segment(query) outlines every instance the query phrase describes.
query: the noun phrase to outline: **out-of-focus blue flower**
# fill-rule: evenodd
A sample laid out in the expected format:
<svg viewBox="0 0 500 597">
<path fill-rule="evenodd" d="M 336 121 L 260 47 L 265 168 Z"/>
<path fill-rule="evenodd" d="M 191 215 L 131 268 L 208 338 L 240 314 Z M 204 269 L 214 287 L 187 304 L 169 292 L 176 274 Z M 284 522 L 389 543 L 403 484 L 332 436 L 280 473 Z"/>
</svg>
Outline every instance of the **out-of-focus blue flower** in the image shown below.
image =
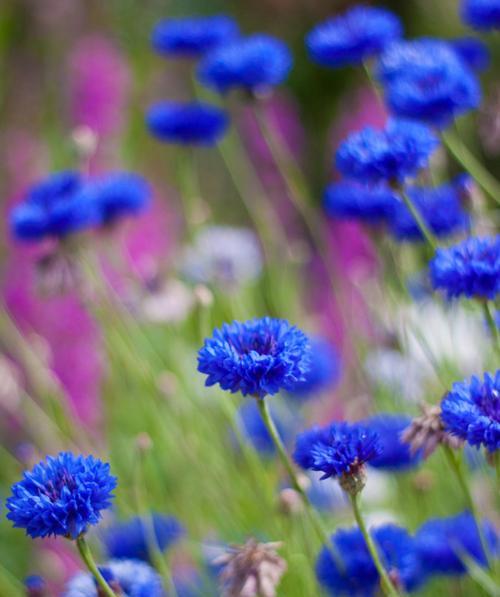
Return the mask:
<svg viewBox="0 0 500 597">
<path fill-rule="evenodd" d="M 170 101 L 162 101 L 149 108 L 146 117 L 147 125 L 151 134 L 161 141 L 169 143 L 188 145 L 201 145 L 210 146 L 216 144 L 225 133 L 229 125 L 229 119 L 225 111 L 215 106 L 202 102 L 182 103 Z"/>
<path fill-rule="evenodd" d="M 62 237 L 89 227 L 98 222 L 99 214 L 94 204 L 86 201 L 81 201 L 78 196 L 84 182 L 78 173 L 71 171 L 63 171 L 49 176 L 44 180 L 31 188 L 24 201 L 16 206 L 12 211 L 10 217 L 10 226 L 13 234 L 18 240 L 35 242 L 47 237 Z"/>
<path fill-rule="evenodd" d="M 148 525 L 152 525 L 157 546 L 162 551 L 167 550 L 183 536 L 184 528 L 175 517 L 154 513 L 149 518 L 143 517 L 135 517 L 123 522 L 117 522 L 107 528 L 103 535 L 103 539 L 108 557 L 114 559 L 131 559 L 149 561 L 150 557 L 148 546 L 148 535 L 149 529 Z"/>
<path fill-rule="evenodd" d="M 437 238 L 445 238 L 453 234 L 466 229 L 469 223 L 468 215 L 462 208 L 461 201 L 463 186 L 454 182 L 435 188 L 413 186 L 407 187 L 405 191 L 424 221 Z M 425 241 L 423 235 L 414 217 L 404 202 L 400 201 L 395 205 L 390 222 L 393 236 L 400 241 Z"/>
<path fill-rule="evenodd" d="M 38 575 L 30 575 L 24 579 L 24 584 L 26 592 L 26 597 L 45 597 L 47 589 L 47 586 L 44 578 Z"/>
<path fill-rule="evenodd" d="M 466 568 L 461 559 L 461 553 L 475 560 L 480 566 L 486 566 L 486 559 L 476 523 L 472 515 L 468 512 L 464 512 L 458 515 L 446 518 L 438 518 L 427 521 L 418 531 L 415 538 L 416 549 L 423 568 L 429 574 L 442 574 L 451 575 L 462 574 L 466 572 Z M 482 530 L 490 553 L 498 557 L 498 538 L 492 525 L 487 521 L 482 521 Z"/>
<path fill-rule="evenodd" d="M 305 376 L 305 380 L 297 383 L 290 393 L 291 397 L 302 399 L 307 399 L 319 394 L 323 390 L 331 388 L 338 382 L 341 372 L 341 366 L 339 354 L 329 341 L 320 337 L 313 337 L 310 342 L 311 346 L 310 366 Z"/>
<path fill-rule="evenodd" d="M 500 0 L 462 0 L 461 14 L 465 23 L 478 30 L 490 30 L 500 28 Z"/>
<path fill-rule="evenodd" d="M 262 398 L 267 395 L 273 395 L 282 390 L 289 390 L 304 379 L 309 366 L 310 346 L 308 339 L 304 333 L 284 320 L 265 317 L 244 322 L 235 322 L 223 325 L 221 329 L 216 329 L 211 338 L 206 339 L 198 355 L 198 371 L 207 375 L 205 385 L 210 386 L 219 384 L 222 389 Z"/>
<path fill-rule="evenodd" d="M 182 256 L 181 271 L 189 280 L 198 283 L 220 285 L 231 288 L 255 280 L 262 271 L 262 254 L 258 239 L 251 229 L 226 226 L 210 226 L 200 231 L 196 236 L 193 245 L 187 248 Z"/>
<path fill-rule="evenodd" d="M 110 560 L 105 566 L 106 575 L 110 578 L 112 584 L 119 587 L 125 597 L 165 597 L 165 593 L 162 586 L 161 578 L 149 565 L 144 562 L 136 560 Z M 98 597 L 98 592 L 93 578 L 91 574 L 86 572 L 82 572 L 75 575 L 69 582 L 63 592 L 63 597 Z"/>
<path fill-rule="evenodd" d="M 500 369 L 494 374 L 485 373 L 483 380 L 473 376 L 470 381 L 464 381 L 453 384 L 451 391 L 444 396 L 441 405 L 441 417 L 448 432 L 459 437 L 474 446 L 483 445 L 490 452 L 497 452 L 500 447 Z"/>
<path fill-rule="evenodd" d="M 293 457 L 296 463 L 304 469 L 323 472 L 322 480 L 332 477 L 339 477 L 356 473 L 363 465 L 381 454 L 381 446 L 377 433 L 358 424 L 351 424 L 344 422 L 336 422 L 324 428 L 315 427 L 298 435 Z"/>
<path fill-rule="evenodd" d="M 365 59 L 380 53 L 387 44 L 401 37 L 403 33 L 403 28 L 399 19 L 391 12 L 383 9 L 365 6 L 356 6 L 343 14 L 318 25 L 309 33 L 306 39 L 306 45 L 312 59 L 319 64 L 334 67 L 361 64 Z"/>
<path fill-rule="evenodd" d="M 128 215 L 136 215 L 145 209 L 148 205 L 151 193 L 150 187 L 144 178 L 135 174 L 124 172 L 116 172 L 94 179 L 89 180 L 76 197 L 78 202 L 94 204 L 99 215 L 100 223 L 104 225 L 111 224 L 121 217 Z"/>
<path fill-rule="evenodd" d="M 379 576 L 359 528 L 341 529 L 332 535 L 332 543 L 342 558 L 342 570 L 335 562 L 329 549 L 325 547 L 321 550 L 316 563 L 316 574 L 319 581 L 329 594 L 333 596 L 372 597 L 376 594 L 380 583 Z M 388 571 L 392 578 L 404 588 L 405 592 L 411 592 L 421 587 L 426 579 L 420 564 L 415 547 L 415 542 L 405 529 L 392 524 L 387 524 L 369 531 L 378 547 L 384 568 Z"/>
<path fill-rule="evenodd" d="M 13 522 L 15 528 L 24 528 L 27 534 L 33 538 L 59 535 L 74 539 L 87 531 L 88 527 L 98 523 L 101 517 L 101 511 L 109 507 L 113 498 L 112 492 L 117 485 L 116 478 L 111 476 L 109 464 L 105 464 L 92 456 L 85 457 L 67 452 L 63 452 L 54 457 L 50 456 L 34 467 L 32 471 L 24 473 L 24 479 L 12 486 L 12 496 L 8 498 L 6 504 L 8 511 L 7 518 Z"/>
<path fill-rule="evenodd" d="M 438 249 L 430 264 L 430 272 L 432 285 L 436 289 L 444 290 L 450 299 L 461 296 L 494 299 L 500 291 L 500 235 L 490 238 L 484 238 L 472 237 L 452 247 Z"/>
<path fill-rule="evenodd" d="M 346 507 L 349 503 L 346 495 L 338 483 L 323 483 L 321 479 L 321 473 L 312 470 L 308 475 L 310 481 L 310 485 L 307 489 L 307 496 L 315 508 L 321 510 L 330 511 Z"/>
<path fill-rule="evenodd" d="M 439 143 L 438 139 L 431 129 L 424 125 L 414 122 L 394 119 L 389 121 L 385 129 L 381 130 L 368 127 L 348 137 L 340 146 L 336 155 L 336 165 L 338 169 L 344 176 L 358 180 L 364 183 L 387 181 L 400 181 L 409 176 L 415 175 L 419 170 L 427 166 L 431 155 Z"/>
<path fill-rule="evenodd" d="M 487 69 L 490 65 L 491 61 L 491 54 L 486 44 L 479 39 L 472 37 L 464 37 L 449 41 L 451 46 L 465 64 L 472 70 L 480 72 Z"/>
<path fill-rule="evenodd" d="M 481 99 L 481 92 L 478 80 L 463 60 L 449 43 L 439 40 L 423 38 L 419 40 L 395 42 L 387 47 L 380 58 L 377 69 L 377 76 L 384 86 L 386 99 L 390 109 L 396 116 L 418 120 L 440 127 L 448 125 L 455 117 L 479 106 Z"/>
<path fill-rule="evenodd" d="M 274 455 L 276 450 L 274 442 L 267 429 L 255 401 L 250 401 L 244 403 L 238 411 L 240 424 L 243 433 L 258 452 L 269 456 Z M 293 434 L 291 419 L 278 410 L 272 408 L 271 413 L 278 431 L 285 444 L 288 444 Z"/>
<path fill-rule="evenodd" d="M 289 49 L 282 41 L 265 34 L 256 34 L 249 37 L 236 40 L 209 52 L 201 61 L 198 67 L 197 76 L 200 82 L 210 88 L 222 93 L 239 88 L 249 92 L 256 93 L 267 90 L 283 82 L 287 76 L 292 66 L 292 59 Z"/>
<path fill-rule="evenodd" d="M 160 21 L 153 30 L 151 42 L 155 51 L 162 55 L 178 57 L 197 57 L 217 46 L 232 40 L 239 35 L 239 29 L 237 23 L 230 17 L 226 15 L 205 16 L 194 17 L 172 18 Z"/>
<path fill-rule="evenodd" d="M 365 185 L 355 181 L 347 180 L 330 184 L 325 191 L 323 199 L 324 208 L 327 214 L 333 217 L 345 219 L 359 220 L 367 223 L 378 224 L 386 222 L 390 217 L 395 206 L 400 200 L 395 192 L 386 184 Z"/>
<path fill-rule="evenodd" d="M 381 449 L 381 453 L 369 461 L 369 466 L 376 468 L 395 471 L 402 470 L 407 470 L 417 467 L 421 461 L 422 455 L 420 451 L 412 456 L 409 446 L 401 441 L 401 434 L 410 424 L 412 420 L 411 417 L 405 415 L 384 413 L 371 417 L 360 422 L 362 426 L 378 434 Z"/>
</svg>

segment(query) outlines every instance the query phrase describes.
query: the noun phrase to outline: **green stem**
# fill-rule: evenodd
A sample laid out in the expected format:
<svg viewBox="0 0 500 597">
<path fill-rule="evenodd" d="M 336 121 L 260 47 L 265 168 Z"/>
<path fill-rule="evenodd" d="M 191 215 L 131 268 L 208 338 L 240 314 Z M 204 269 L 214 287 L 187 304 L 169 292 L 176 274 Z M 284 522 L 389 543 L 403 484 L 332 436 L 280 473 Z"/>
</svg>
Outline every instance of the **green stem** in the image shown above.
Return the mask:
<svg viewBox="0 0 500 597">
<path fill-rule="evenodd" d="M 492 311 L 491 304 L 489 301 L 482 301 L 482 306 L 484 314 L 486 320 L 491 334 L 494 347 L 495 351 L 500 355 L 500 337 L 497 325 Z"/>
<path fill-rule="evenodd" d="M 405 191 L 401 189 L 401 196 L 405 204 L 417 223 L 418 226 L 428 244 L 433 251 L 434 252 L 437 248 L 439 243 L 436 238 L 427 225 L 424 219 L 416 207 L 411 199 Z"/>
<path fill-rule="evenodd" d="M 350 496 L 353 512 L 357 523 L 366 543 L 368 549 L 381 579 L 381 588 L 386 595 L 390 597 L 398 597 L 399 593 L 394 586 L 381 562 L 376 546 L 371 536 L 366 527 L 365 522 L 360 510 L 359 503 L 359 494 Z"/>
<path fill-rule="evenodd" d="M 83 561 L 107 597 L 118 597 L 108 584 L 99 570 L 94 560 L 88 545 L 85 539 L 84 535 L 80 535 L 76 541 L 77 548 Z"/>
<path fill-rule="evenodd" d="M 500 183 L 483 165 L 470 151 L 462 142 L 458 136 L 449 130 L 442 134 L 442 140 L 450 152 L 455 158 L 474 179 L 481 188 L 494 200 L 500 204 Z"/>
</svg>

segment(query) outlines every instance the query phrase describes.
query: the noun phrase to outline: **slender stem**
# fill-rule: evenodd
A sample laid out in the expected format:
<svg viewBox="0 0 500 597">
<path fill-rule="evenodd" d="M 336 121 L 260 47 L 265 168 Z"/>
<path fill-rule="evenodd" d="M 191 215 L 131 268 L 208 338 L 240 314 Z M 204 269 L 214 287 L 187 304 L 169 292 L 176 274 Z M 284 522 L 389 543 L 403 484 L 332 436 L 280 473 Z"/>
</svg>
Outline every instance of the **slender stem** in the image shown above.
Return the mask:
<svg viewBox="0 0 500 597">
<path fill-rule="evenodd" d="M 496 322 L 494 318 L 490 302 L 486 301 L 482 301 L 482 306 L 485 318 L 492 337 L 493 344 L 496 352 L 500 354 L 500 336 Z"/>
<path fill-rule="evenodd" d="M 337 565 L 343 568 L 342 560 L 336 550 L 326 531 L 323 527 L 322 523 L 316 511 L 313 507 L 305 491 L 299 482 L 295 468 L 287 452 L 270 412 L 265 398 L 261 399 L 257 398 L 257 404 L 263 421 L 270 435 L 277 450 L 281 460 L 291 480 L 293 487 L 301 496 L 310 519 L 321 541 L 330 552 Z"/>
<path fill-rule="evenodd" d="M 381 579 L 381 588 L 386 595 L 390 597 L 398 597 L 399 593 L 394 586 L 381 562 L 376 546 L 371 536 L 366 527 L 365 522 L 360 510 L 359 503 L 359 494 L 350 496 L 353 512 L 357 523 L 366 543 L 368 549 Z"/>
<path fill-rule="evenodd" d="M 84 535 L 80 535 L 76 541 L 77 548 L 83 561 L 107 597 L 117 597 L 116 593 L 111 588 L 106 581 L 99 570 L 94 560 L 88 545 L 85 539 Z"/>
<path fill-rule="evenodd" d="M 419 228 L 428 244 L 434 252 L 438 246 L 439 243 L 422 216 L 411 199 L 405 191 L 401 189 L 401 196 L 405 204 L 410 212 L 414 218 Z"/>
<path fill-rule="evenodd" d="M 442 140 L 450 152 L 455 158 L 474 179 L 481 188 L 493 199 L 500 204 L 500 183 L 483 165 L 470 151 L 462 142 L 458 136 L 452 131 L 449 130 L 442 134 Z"/>
</svg>

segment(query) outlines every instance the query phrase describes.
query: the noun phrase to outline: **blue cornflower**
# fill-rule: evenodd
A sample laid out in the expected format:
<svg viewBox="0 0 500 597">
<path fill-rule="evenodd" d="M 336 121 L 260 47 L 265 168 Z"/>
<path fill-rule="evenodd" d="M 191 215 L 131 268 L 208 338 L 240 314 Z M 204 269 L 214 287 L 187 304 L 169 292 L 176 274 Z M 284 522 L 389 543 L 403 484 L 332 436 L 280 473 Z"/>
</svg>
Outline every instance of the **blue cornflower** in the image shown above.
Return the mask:
<svg viewBox="0 0 500 597">
<path fill-rule="evenodd" d="M 377 76 L 384 86 L 386 100 L 391 112 L 399 117 L 420 120 L 439 127 L 447 126 L 455 117 L 479 106 L 481 99 L 481 92 L 479 82 L 462 58 L 450 44 L 441 40 L 423 38 L 419 40 L 395 42 L 388 46 L 381 56 L 377 68 Z"/>
<path fill-rule="evenodd" d="M 15 528 L 24 528 L 27 534 L 33 538 L 59 535 L 75 539 L 87 531 L 88 527 L 99 522 L 102 511 L 109 507 L 113 498 L 112 492 L 117 485 L 116 478 L 111 476 L 109 464 L 105 464 L 92 456 L 85 457 L 67 452 L 62 452 L 55 457 L 48 456 L 45 461 L 36 465 L 31 472 L 24 472 L 24 479 L 12 486 L 12 496 L 8 498 L 6 505 L 9 512 L 6 517 L 13 522 Z"/>
<path fill-rule="evenodd" d="M 500 369 L 495 374 L 485 373 L 483 380 L 473 376 L 470 381 L 466 381 L 454 383 L 450 392 L 446 394 L 441 403 L 441 418 L 448 432 L 459 437 L 474 446 L 483 445 L 490 452 L 495 452 L 500 449 Z"/>
<path fill-rule="evenodd" d="M 223 110 L 215 106 L 202 102 L 182 103 L 170 101 L 163 101 L 152 106 L 148 111 L 146 118 L 147 125 L 151 133 L 162 142 L 186 145 L 203 145 L 208 146 L 216 144 L 226 132 L 229 124 L 229 118 Z"/>
<path fill-rule="evenodd" d="M 450 299 L 462 296 L 489 299 L 494 299 L 500 291 L 500 235 L 490 238 L 484 238 L 472 237 L 452 247 L 438 249 L 430 264 L 431 281 L 434 288 L 444 290 Z"/>
<path fill-rule="evenodd" d="M 388 43 L 401 37 L 403 33 L 403 28 L 399 19 L 391 12 L 383 9 L 365 6 L 356 6 L 343 14 L 318 25 L 306 36 L 306 45 L 312 60 L 322 65 L 334 67 L 360 64 L 366 59 L 380 53 Z"/>
<path fill-rule="evenodd" d="M 100 571 L 114 590 L 120 590 L 120 595 L 127 597 L 166 597 L 162 585 L 161 578 L 147 563 L 137 560 L 110 560 Z M 86 572 L 82 572 L 75 575 L 69 582 L 63 592 L 63 597 L 98 597 L 98 592 L 92 575 Z"/>
<path fill-rule="evenodd" d="M 201 83 L 221 93 L 240 88 L 251 93 L 258 93 L 269 89 L 283 82 L 287 76 L 292 66 L 292 56 L 286 45 L 280 40 L 265 34 L 256 34 L 251 36 L 233 41 L 210 52 L 202 59 L 198 67 L 197 76 Z"/>
<path fill-rule="evenodd" d="M 451 575 L 462 574 L 466 572 L 466 566 L 462 563 L 461 554 L 473 559 L 481 566 L 486 566 L 487 562 L 476 523 L 472 515 L 468 512 L 464 512 L 455 516 L 444 518 L 438 518 L 427 521 L 418 531 L 415 537 L 416 549 L 423 568 L 429 574 L 442 574 Z M 487 521 L 482 521 L 482 528 L 483 534 L 490 553 L 498 555 L 498 538 L 492 525 Z"/>
<path fill-rule="evenodd" d="M 364 183 L 387 181 L 401 181 L 406 177 L 414 175 L 421 169 L 427 166 L 431 155 L 439 143 L 437 136 L 427 126 L 413 122 L 395 119 L 389 121 L 385 129 L 380 130 L 369 127 L 353 134 L 344 141 L 339 148 L 336 155 L 336 165 L 339 171 L 346 177 L 356 179 Z"/>
<path fill-rule="evenodd" d="M 156 513 L 152 513 L 150 520 L 139 517 L 134 517 L 126 521 L 117 522 L 107 528 L 103 535 L 103 539 L 108 557 L 115 559 L 131 559 L 149 561 L 150 557 L 148 546 L 148 537 L 150 523 L 154 532 L 157 547 L 162 551 L 167 550 L 183 536 L 184 528 L 176 518 Z"/>
<path fill-rule="evenodd" d="M 369 461 L 369 466 L 392 471 L 407 470 L 414 468 L 421 462 L 422 456 L 421 450 L 415 454 L 411 453 L 409 445 L 405 443 L 401 440 L 401 434 L 408 428 L 413 419 L 407 415 L 383 413 L 364 420 L 360 423 L 363 427 L 377 433 L 379 437 L 379 441 L 381 448 L 381 453 Z"/>
<path fill-rule="evenodd" d="M 381 454 L 381 446 L 377 433 L 358 424 L 351 424 L 344 422 L 336 422 L 324 428 L 315 427 L 298 435 L 293 457 L 296 463 L 304 469 L 323 472 L 322 479 L 348 476 L 356 473 L 368 462 Z"/>
<path fill-rule="evenodd" d="M 341 366 L 339 354 L 331 343 L 327 340 L 321 337 L 315 337 L 311 339 L 311 350 L 309 370 L 306 373 L 304 381 L 298 382 L 290 393 L 293 398 L 306 399 L 314 396 L 327 389 L 332 388 L 339 380 L 341 373 Z"/>
<path fill-rule="evenodd" d="M 77 196 L 78 201 L 94 204 L 99 214 L 100 223 L 104 225 L 111 224 L 121 217 L 128 215 L 135 215 L 141 212 L 148 206 L 151 194 L 151 189 L 144 178 L 135 174 L 124 172 L 116 172 L 94 179 L 89 180 Z"/>
<path fill-rule="evenodd" d="M 99 220 L 99 214 L 94 203 L 79 200 L 79 191 L 83 188 L 84 182 L 78 173 L 71 171 L 63 171 L 49 176 L 44 180 L 32 187 L 23 201 L 14 208 L 10 216 L 10 225 L 13 235 L 18 239 L 24 241 L 39 241 L 46 237 L 60 238 L 94 225 Z"/>
<path fill-rule="evenodd" d="M 267 395 L 273 395 L 282 390 L 289 390 L 304 379 L 309 366 L 310 344 L 304 333 L 284 320 L 266 317 L 245 322 L 235 322 L 223 325 L 221 329 L 216 329 L 211 338 L 206 339 L 198 355 L 198 371 L 207 375 L 205 385 L 210 386 L 219 384 L 222 389 L 262 398 Z"/>
<path fill-rule="evenodd" d="M 469 221 L 468 214 L 463 210 L 461 202 L 463 191 L 463 184 L 461 180 L 435 188 L 413 186 L 407 187 L 405 191 L 429 228 L 439 238 L 445 238 L 453 234 L 464 230 L 468 227 Z M 424 237 L 414 217 L 404 202 L 400 201 L 395 205 L 390 222 L 392 234 L 400 241 L 424 241 Z"/>
<path fill-rule="evenodd" d="M 342 558 L 342 568 L 335 562 L 329 549 L 325 547 L 321 550 L 316 563 L 316 575 L 320 583 L 331 596 L 372 597 L 376 595 L 380 584 L 379 576 L 359 528 L 337 530 L 332 536 L 332 543 Z M 393 581 L 407 592 L 411 592 L 421 587 L 426 580 L 417 555 L 414 540 L 405 529 L 392 524 L 386 524 L 369 531 L 376 544 L 384 566 Z"/>
<path fill-rule="evenodd" d="M 196 17 L 170 18 L 159 22 L 153 30 L 151 42 L 155 51 L 162 55 L 178 57 L 197 57 L 217 46 L 234 39 L 239 35 L 239 29 L 237 23 L 230 17 L 225 14 L 205 17 L 200 16 Z"/>
<path fill-rule="evenodd" d="M 387 184 L 381 183 L 373 185 L 368 185 L 349 180 L 330 184 L 324 192 L 323 205 L 326 212 L 329 216 L 345 219 L 359 220 L 367 223 L 378 224 L 386 222 L 390 217 L 395 206 L 400 200 L 398 196 Z"/>
<path fill-rule="evenodd" d="M 462 0 L 461 15 L 465 23 L 478 30 L 488 30 L 500 28 L 500 0 Z"/>
<path fill-rule="evenodd" d="M 471 37 L 465 37 L 452 40 L 449 42 L 454 51 L 469 68 L 474 71 L 480 72 L 488 68 L 491 62 L 491 54 L 486 44 L 479 39 Z"/>
</svg>

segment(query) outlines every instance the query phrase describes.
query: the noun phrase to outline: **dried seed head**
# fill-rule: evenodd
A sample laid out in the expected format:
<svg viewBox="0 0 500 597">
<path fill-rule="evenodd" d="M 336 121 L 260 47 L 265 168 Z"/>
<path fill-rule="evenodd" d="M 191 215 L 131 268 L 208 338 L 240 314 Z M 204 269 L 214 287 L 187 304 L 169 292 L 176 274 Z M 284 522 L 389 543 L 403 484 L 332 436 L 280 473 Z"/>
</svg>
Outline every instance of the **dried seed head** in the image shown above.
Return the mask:
<svg viewBox="0 0 500 597">
<path fill-rule="evenodd" d="M 221 588 L 223 597 L 276 597 L 276 589 L 287 567 L 286 561 L 278 555 L 276 550 L 283 544 L 279 542 L 267 543 L 259 543 L 253 538 L 248 540 L 245 544 L 232 546 L 228 552 L 218 558 L 214 563 L 218 565 L 223 565 L 223 569 L 220 575 Z"/>
</svg>

